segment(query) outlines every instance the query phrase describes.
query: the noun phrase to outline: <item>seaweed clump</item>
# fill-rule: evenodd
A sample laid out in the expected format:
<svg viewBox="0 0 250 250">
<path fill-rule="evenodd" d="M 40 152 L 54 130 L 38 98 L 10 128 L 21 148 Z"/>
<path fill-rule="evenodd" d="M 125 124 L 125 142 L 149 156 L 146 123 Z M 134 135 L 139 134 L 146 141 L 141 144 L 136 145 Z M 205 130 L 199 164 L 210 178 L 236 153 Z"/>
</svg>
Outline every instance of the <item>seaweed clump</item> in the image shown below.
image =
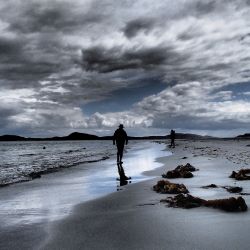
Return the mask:
<svg viewBox="0 0 250 250">
<path fill-rule="evenodd" d="M 162 175 L 163 178 L 192 178 L 193 176 L 192 172 L 199 170 L 197 169 L 189 163 L 185 164 L 187 165 L 181 165 L 177 166 L 174 170 L 167 171 L 167 173 Z"/>
<path fill-rule="evenodd" d="M 233 178 L 237 180 L 250 180 L 250 169 L 240 169 L 238 172 L 234 171 L 232 171 L 231 175 L 228 177 Z"/>
<path fill-rule="evenodd" d="M 169 197 L 165 200 L 161 200 L 161 202 L 165 202 L 168 203 L 168 206 L 177 208 L 177 207 L 189 209 L 188 208 L 202 207 L 201 206 L 216 208 L 226 211 L 230 212 L 245 211 L 248 209 L 244 199 L 241 196 L 236 198 L 234 197 L 227 198 L 225 199 L 221 199 L 207 200 L 187 194 L 179 194 L 173 197 Z"/>
<path fill-rule="evenodd" d="M 176 194 L 185 193 L 185 194 L 189 192 L 185 185 L 183 184 L 172 183 L 166 180 L 161 180 L 157 182 L 157 184 L 153 186 L 153 190 L 159 193 L 168 194 Z"/>
</svg>

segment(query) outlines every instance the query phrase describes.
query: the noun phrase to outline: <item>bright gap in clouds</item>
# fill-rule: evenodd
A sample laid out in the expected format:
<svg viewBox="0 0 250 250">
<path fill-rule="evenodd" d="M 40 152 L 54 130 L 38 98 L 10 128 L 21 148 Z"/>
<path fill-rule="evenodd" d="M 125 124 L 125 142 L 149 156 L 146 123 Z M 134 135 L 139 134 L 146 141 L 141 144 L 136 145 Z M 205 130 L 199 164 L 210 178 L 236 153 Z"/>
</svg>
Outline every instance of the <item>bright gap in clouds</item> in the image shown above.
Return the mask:
<svg viewBox="0 0 250 250">
<path fill-rule="evenodd" d="M 84 113 L 87 115 L 91 115 L 96 112 L 104 113 L 111 112 L 118 112 L 126 110 L 131 109 L 134 104 L 140 101 L 145 97 L 154 94 L 158 93 L 166 88 L 166 84 L 156 79 L 145 79 L 142 86 L 133 86 L 115 91 L 111 93 L 108 97 L 103 100 L 99 101 L 94 101 L 90 103 L 83 106 Z"/>
</svg>

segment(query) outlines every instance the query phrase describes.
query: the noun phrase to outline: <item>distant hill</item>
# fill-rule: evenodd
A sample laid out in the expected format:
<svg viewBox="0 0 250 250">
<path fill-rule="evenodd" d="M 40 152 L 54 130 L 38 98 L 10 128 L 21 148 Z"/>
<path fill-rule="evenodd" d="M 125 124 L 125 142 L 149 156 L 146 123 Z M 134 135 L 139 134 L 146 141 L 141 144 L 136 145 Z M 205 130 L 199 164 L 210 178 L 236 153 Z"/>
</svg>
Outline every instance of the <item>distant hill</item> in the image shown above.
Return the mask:
<svg viewBox="0 0 250 250">
<path fill-rule="evenodd" d="M 97 140 L 101 138 L 95 135 L 88 134 L 76 132 L 74 132 L 67 136 L 60 137 L 42 138 L 29 138 L 13 135 L 6 135 L 0 136 L 0 141 L 48 141 L 48 140 L 52 141 L 69 140 Z"/>
<path fill-rule="evenodd" d="M 4 136 L 0 136 L 0 141 L 24 141 L 27 139 L 24 137 L 13 135 L 2 135 Z"/>
<path fill-rule="evenodd" d="M 42 138 L 33 138 L 23 137 L 15 135 L 6 135 L 0 136 L 0 141 L 54 141 L 75 140 L 113 140 L 112 136 L 106 136 L 100 137 L 95 135 L 76 132 L 74 132 L 67 136 L 58 137 Z M 180 133 L 176 133 L 176 139 L 196 140 L 217 139 L 214 137 L 208 136 L 204 136 L 193 134 Z M 129 136 L 128 139 L 131 140 L 153 140 L 170 139 L 170 135 L 166 135 L 164 136 L 147 136 L 137 137 Z M 248 135 L 250 139 L 250 134 L 245 134 Z"/>
<path fill-rule="evenodd" d="M 74 132 L 69 135 L 64 137 L 57 137 L 58 140 L 97 140 L 101 138 L 95 135 L 88 134 L 76 132 Z"/>
<path fill-rule="evenodd" d="M 250 133 L 244 133 L 246 134 L 236 136 L 235 138 L 238 139 L 250 139 Z"/>
</svg>

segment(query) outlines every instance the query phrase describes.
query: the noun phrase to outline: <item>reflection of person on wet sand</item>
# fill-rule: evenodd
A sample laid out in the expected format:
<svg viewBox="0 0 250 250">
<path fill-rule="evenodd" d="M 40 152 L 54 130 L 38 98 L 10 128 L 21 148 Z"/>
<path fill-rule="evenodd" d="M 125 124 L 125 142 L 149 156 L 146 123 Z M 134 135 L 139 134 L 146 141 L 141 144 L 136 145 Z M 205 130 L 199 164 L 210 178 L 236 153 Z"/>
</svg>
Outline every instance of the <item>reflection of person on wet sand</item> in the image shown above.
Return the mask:
<svg viewBox="0 0 250 250">
<path fill-rule="evenodd" d="M 125 143 L 128 144 L 128 139 L 127 134 L 123 128 L 123 126 L 124 125 L 120 124 L 118 129 L 115 132 L 113 138 L 113 144 L 114 146 L 116 143 L 117 148 L 117 163 L 123 164 L 122 160 L 124 147 Z"/>
<path fill-rule="evenodd" d="M 122 166 L 122 164 L 118 163 L 117 162 L 118 171 L 120 178 L 120 182 L 122 182 L 122 183 L 126 180 L 132 179 L 130 178 L 132 177 L 127 177 L 125 174 L 124 170 Z"/>
</svg>

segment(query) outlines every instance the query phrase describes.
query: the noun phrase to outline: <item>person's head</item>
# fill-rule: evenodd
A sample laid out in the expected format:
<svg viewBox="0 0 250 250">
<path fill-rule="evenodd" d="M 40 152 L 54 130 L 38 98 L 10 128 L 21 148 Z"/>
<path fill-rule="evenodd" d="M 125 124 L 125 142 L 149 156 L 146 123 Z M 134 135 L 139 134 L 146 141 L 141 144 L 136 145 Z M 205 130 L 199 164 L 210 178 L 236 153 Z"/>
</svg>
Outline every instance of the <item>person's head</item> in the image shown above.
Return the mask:
<svg viewBox="0 0 250 250">
<path fill-rule="evenodd" d="M 119 127 L 119 129 L 123 129 L 124 128 L 123 124 L 120 124 Z"/>
</svg>

